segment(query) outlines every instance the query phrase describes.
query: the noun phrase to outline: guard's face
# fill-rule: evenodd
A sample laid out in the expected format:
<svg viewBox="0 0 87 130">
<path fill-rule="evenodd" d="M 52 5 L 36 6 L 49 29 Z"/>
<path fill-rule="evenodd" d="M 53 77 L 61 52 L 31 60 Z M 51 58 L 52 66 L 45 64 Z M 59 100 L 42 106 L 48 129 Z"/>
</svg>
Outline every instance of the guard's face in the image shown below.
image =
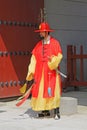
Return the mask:
<svg viewBox="0 0 87 130">
<path fill-rule="evenodd" d="M 40 33 L 40 37 L 43 39 L 47 37 L 48 33 L 49 32 L 43 32 L 45 31 L 41 32 Z"/>
</svg>

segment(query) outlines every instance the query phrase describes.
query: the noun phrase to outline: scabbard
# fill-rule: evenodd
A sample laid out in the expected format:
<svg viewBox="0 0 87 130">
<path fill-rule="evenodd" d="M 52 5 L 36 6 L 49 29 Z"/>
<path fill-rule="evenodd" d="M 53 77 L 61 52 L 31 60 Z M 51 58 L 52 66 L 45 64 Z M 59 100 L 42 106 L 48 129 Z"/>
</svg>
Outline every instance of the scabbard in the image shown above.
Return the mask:
<svg viewBox="0 0 87 130">
<path fill-rule="evenodd" d="M 24 95 L 19 98 L 18 97 L 18 102 L 16 104 L 17 107 L 21 106 L 27 99 L 31 93 L 32 88 L 33 84 L 26 92 Z M 19 100 L 20 99 L 22 100 Z"/>
</svg>

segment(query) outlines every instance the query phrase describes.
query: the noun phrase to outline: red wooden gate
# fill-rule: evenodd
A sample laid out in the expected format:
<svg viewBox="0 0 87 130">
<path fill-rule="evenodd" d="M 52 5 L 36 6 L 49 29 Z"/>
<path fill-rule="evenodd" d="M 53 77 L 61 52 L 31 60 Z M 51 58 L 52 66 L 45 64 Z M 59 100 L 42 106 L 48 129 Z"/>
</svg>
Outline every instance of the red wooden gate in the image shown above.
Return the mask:
<svg viewBox="0 0 87 130">
<path fill-rule="evenodd" d="M 69 87 L 67 86 L 72 86 L 76 87 L 81 86 L 87 86 L 87 79 L 84 79 L 84 74 L 85 76 L 86 72 L 84 68 L 84 63 L 86 63 L 87 58 L 87 54 L 84 54 L 83 51 L 83 46 L 80 46 L 80 54 L 77 54 L 76 50 L 76 46 L 68 45 L 67 48 L 67 79 L 65 79 L 64 84 L 64 88 Z M 79 74 L 77 74 L 78 72 L 79 70 Z M 84 61 L 86 62 L 83 62 Z"/>
<path fill-rule="evenodd" d="M 43 8 L 44 4 L 44 0 L 35 0 L 0 0 L 0 98 L 12 97 L 20 95 L 19 89 L 24 82 L 24 81 L 26 77 L 30 56 L 31 56 L 31 52 L 36 43 L 39 39 L 38 34 L 37 34 L 34 32 L 35 28 L 40 21 L 39 15 L 40 13 L 40 9 Z"/>
</svg>

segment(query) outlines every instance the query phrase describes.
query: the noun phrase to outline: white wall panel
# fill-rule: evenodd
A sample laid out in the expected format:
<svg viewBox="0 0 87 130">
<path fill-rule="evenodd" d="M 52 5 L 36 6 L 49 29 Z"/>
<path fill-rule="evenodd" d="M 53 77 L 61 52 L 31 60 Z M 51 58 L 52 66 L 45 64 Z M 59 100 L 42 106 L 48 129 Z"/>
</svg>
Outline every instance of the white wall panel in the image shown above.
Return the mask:
<svg viewBox="0 0 87 130">
<path fill-rule="evenodd" d="M 55 31 L 52 35 L 58 39 L 60 40 L 63 51 L 64 57 L 62 62 L 61 67 L 64 72 L 66 72 L 66 49 L 68 44 L 76 45 L 77 47 L 78 49 L 81 44 L 82 45 L 84 46 L 84 53 L 86 53 L 87 55 L 87 0 L 44 0 L 45 4 L 45 6 L 47 14 L 47 20 L 50 25 Z M 79 48 L 78 50 L 77 48 L 77 52 L 79 52 Z M 86 63 L 87 65 L 87 62 Z"/>
</svg>

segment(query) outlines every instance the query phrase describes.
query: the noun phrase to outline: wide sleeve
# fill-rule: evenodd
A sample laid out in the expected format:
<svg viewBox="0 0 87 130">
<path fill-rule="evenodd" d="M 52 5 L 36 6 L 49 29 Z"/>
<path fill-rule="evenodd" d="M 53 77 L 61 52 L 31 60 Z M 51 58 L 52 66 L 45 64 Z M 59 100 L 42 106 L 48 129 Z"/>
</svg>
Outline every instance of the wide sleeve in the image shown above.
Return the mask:
<svg viewBox="0 0 87 130">
<path fill-rule="evenodd" d="M 28 72 L 26 78 L 27 81 L 29 81 L 33 79 L 34 77 L 33 76 L 35 71 L 36 61 L 35 57 L 36 56 L 32 55 L 29 66 L 28 67 Z"/>
<path fill-rule="evenodd" d="M 63 57 L 64 56 L 60 53 L 59 52 L 58 56 L 51 56 L 53 57 L 49 60 L 51 61 L 48 61 L 48 66 L 50 70 L 55 70 L 59 65 Z"/>
</svg>

